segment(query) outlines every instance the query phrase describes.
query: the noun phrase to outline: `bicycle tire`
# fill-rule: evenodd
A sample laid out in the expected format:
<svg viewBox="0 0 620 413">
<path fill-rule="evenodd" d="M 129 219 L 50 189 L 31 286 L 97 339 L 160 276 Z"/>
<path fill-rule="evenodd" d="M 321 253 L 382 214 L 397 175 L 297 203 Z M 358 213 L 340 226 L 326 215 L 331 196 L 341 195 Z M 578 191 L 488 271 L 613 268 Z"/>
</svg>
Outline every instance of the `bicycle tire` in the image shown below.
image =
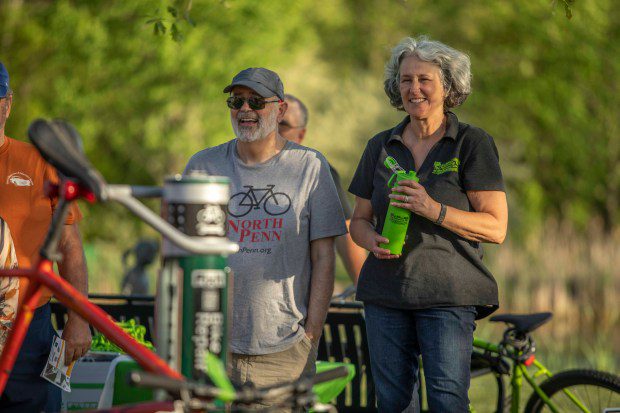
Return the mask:
<svg viewBox="0 0 620 413">
<path fill-rule="evenodd" d="M 495 383 L 497 389 L 495 409 L 494 411 L 497 413 L 510 413 L 511 407 L 511 402 L 512 396 L 510 391 L 504 378 L 506 376 L 495 372 L 490 372 L 482 376 L 477 376 L 476 378 L 472 378 L 472 381 L 476 380 L 480 377 L 484 377 L 490 374 L 494 375 Z M 478 406 L 477 404 L 472 406 L 475 410 Z"/>
<path fill-rule="evenodd" d="M 496 397 L 495 408 L 494 413 L 510 413 L 511 409 L 511 402 L 512 396 L 504 378 L 507 376 L 493 371 L 489 371 L 483 375 L 477 376 L 471 380 L 476 380 L 480 377 L 485 377 L 489 375 L 493 375 L 496 388 L 497 388 L 497 393 L 494 398 Z M 427 409 L 421 409 L 421 413 L 432 413 Z M 425 390 L 421 384 L 420 389 L 421 392 L 426 393 L 426 388 Z M 420 394 L 420 405 L 422 405 L 422 399 L 426 397 Z M 475 411 L 478 405 L 473 405 L 469 404 Z"/>
<path fill-rule="evenodd" d="M 593 370 L 570 370 L 556 374 L 542 383 L 540 387 L 562 412 L 581 411 L 561 390 L 568 390 L 574 395 L 578 397 L 581 402 L 590 404 L 587 406 L 590 412 L 602 412 L 607 408 L 620 408 L 620 377 L 610 373 Z M 525 409 L 525 413 L 541 413 L 549 410 L 543 400 L 535 392 L 529 399 Z M 601 400 L 601 391 L 605 394 Z M 592 402 L 598 402 L 596 405 L 592 406 Z M 596 394 L 591 393 L 596 389 Z M 571 405 L 575 410 L 570 410 Z M 601 407 L 600 402 L 604 402 Z"/>
<path fill-rule="evenodd" d="M 228 206 L 228 213 L 235 218 L 239 218 L 244 216 L 248 214 L 251 210 L 253 206 L 251 196 L 246 192 L 241 192 L 232 196 L 229 201 Z M 250 198 L 250 204 L 242 204 L 246 198 Z"/>
<path fill-rule="evenodd" d="M 471 377 L 470 392 L 473 385 L 482 377 L 487 377 L 492 374 L 494 381 L 494 385 L 489 384 L 490 387 L 496 387 L 496 393 L 491 391 L 488 395 L 489 399 L 495 400 L 495 413 L 510 413 L 512 396 L 509 383 L 505 379 L 509 377 L 507 373 L 502 373 L 499 360 L 492 356 L 490 357 L 475 350 L 472 352 L 471 371 Z M 470 406 L 475 409 L 478 405 L 474 404 Z"/>
<path fill-rule="evenodd" d="M 511 410 L 512 394 L 510 390 L 508 390 L 509 387 L 504 380 L 504 375 L 499 374 L 495 373 L 498 390 L 496 409 L 496 413 L 510 413 Z"/>
<path fill-rule="evenodd" d="M 290 209 L 291 205 L 291 200 L 289 196 L 285 193 L 281 192 L 274 192 L 264 200 L 264 209 L 268 214 L 272 216 L 276 216 L 284 214 Z M 280 202 L 278 202 L 278 197 L 280 198 Z"/>
</svg>

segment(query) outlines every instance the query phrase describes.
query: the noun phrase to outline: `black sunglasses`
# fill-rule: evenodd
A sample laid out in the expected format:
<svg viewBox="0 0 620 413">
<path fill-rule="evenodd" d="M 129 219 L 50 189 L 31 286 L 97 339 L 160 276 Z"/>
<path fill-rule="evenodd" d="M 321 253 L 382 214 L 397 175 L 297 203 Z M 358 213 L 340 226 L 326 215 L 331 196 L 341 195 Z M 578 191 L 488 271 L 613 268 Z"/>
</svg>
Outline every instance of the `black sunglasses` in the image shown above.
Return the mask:
<svg viewBox="0 0 620 413">
<path fill-rule="evenodd" d="M 264 109 L 267 103 L 275 103 L 281 101 L 279 100 L 266 101 L 264 98 L 256 96 L 252 96 L 248 98 L 244 98 L 237 96 L 232 96 L 227 99 L 227 106 L 231 109 L 239 110 L 243 106 L 244 102 L 248 101 L 248 106 L 253 110 L 259 110 Z"/>
</svg>

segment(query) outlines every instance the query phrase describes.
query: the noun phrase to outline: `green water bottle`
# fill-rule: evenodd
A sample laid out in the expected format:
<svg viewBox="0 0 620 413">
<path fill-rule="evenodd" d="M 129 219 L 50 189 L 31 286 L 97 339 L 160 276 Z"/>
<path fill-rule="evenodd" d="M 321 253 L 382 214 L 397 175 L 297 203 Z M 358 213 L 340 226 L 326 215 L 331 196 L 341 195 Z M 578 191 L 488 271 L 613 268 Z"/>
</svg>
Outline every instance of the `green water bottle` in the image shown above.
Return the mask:
<svg viewBox="0 0 620 413">
<path fill-rule="evenodd" d="M 396 255 L 400 255 L 404 244 L 412 211 L 391 205 L 389 205 L 381 235 L 389 240 L 389 243 L 379 245 L 383 248 L 389 249 L 392 254 Z M 400 181 L 407 180 L 419 181 L 415 171 L 406 172 L 397 162 L 393 157 L 387 157 L 383 164 L 394 173 L 388 181 L 388 187 L 392 188 L 398 185 Z"/>
</svg>

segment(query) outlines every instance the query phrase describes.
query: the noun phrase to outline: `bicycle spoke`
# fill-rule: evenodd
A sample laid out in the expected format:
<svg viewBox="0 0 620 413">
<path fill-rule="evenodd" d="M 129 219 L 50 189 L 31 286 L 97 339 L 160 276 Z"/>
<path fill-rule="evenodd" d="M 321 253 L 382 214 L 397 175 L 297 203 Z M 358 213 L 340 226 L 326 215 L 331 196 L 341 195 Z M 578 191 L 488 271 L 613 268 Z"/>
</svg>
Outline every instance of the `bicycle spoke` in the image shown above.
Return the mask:
<svg viewBox="0 0 620 413">
<path fill-rule="evenodd" d="M 560 411 L 565 412 L 584 412 L 567 394 L 566 391 L 568 392 L 586 408 L 588 413 L 602 413 L 605 409 L 612 408 L 620 408 L 620 395 L 612 390 L 600 386 L 592 385 L 583 384 L 572 386 L 565 388 L 561 391 L 553 395 L 551 399 Z M 542 411 L 549 412 L 550 410 L 546 405 Z"/>
<path fill-rule="evenodd" d="M 615 394 L 611 392 L 609 392 L 609 397 L 606 402 L 605 405 L 612 407 L 611 404 L 612 396 Z M 618 406 L 619 408 L 620 406 L 620 405 Z M 615 407 L 614 405 L 613 407 Z"/>
<path fill-rule="evenodd" d="M 582 403 L 586 400 L 585 406 L 588 410 L 588 413 L 592 413 L 592 403 L 590 397 L 590 393 L 585 385 L 575 386 L 564 390 L 571 392 L 576 398 L 576 399 Z M 573 409 L 573 411 L 583 411 L 577 406 L 576 406 L 575 402 L 565 395 L 567 407 Z"/>
<path fill-rule="evenodd" d="M 594 406 L 594 402 L 593 404 L 590 400 L 590 392 L 588 392 L 588 401 L 590 404 L 590 406 Z M 600 402 L 595 406 L 600 407 Z M 597 397 L 596 400 L 600 400 L 600 397 Z M 597 394 L 599 394 L 599 389 L 597 389 Z M 600 411 L 602 410 L 598 409 L 596 409 Z"/>
<path fill-rule="evenodd" d="M 592 403 L 590 397 L 590 392 L 586 389 L 588 388 L 584 388 L 584 390 L 587 400 L 588 403 L 587 406 L 592 406 Z"/>
</svg>

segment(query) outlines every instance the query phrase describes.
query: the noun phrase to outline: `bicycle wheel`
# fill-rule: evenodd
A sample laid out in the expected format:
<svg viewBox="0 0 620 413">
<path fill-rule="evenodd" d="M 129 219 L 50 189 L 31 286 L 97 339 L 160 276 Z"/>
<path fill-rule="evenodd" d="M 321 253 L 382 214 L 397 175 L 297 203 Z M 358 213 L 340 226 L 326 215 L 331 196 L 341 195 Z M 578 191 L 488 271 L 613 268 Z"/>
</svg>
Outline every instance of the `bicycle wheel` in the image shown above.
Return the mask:
<svg viewBox="0 0 620 413">
<path fill-rule="evenodd" d="M 560 372 L 542 383 L 541 388 L 561 412 L 581 412 L 585 411 L 603 413 L 605 409 L 616 408 L 620 409 L 620 377 L 609 373 L 592 370 L 569 370 L 571 371 Z M 552 412 L 549 408 L 535 392 L 528 401 L 525 412 L 531 413 Z M 570 392 L 588 410 L 582 410 L 563 390 Z"/>
<path fill-rule="evenodd" d="M 290 208 L 291 204 L 291 200 L 287 194 L 280 192 L 276 192 L 271 195 L 265 199 L 264 206 L 265 211 L 270 215 L 274 216 L 281 215 L 287 212 Z"/>
<path fill-rule="evenodd" d="M 473 411 L 480 412 L 510 413 L 511 403 L 511 394 L 505 382 L 504 376 L 493 372 L 490 372 L 483 375 L 472 377 L 469 395 L 470 401 L 470 405 Z M 495 405 L 490 405 L 493 400 Z"/>
<path fill-rule="evenodd" d="M 511 393 L 506 383 L 507 372 L 509 371 L 509 366 L 500 358 L 489 354 L 485 354 L 475 349 L 472 353 L 471 363 L 470 367 L 471 373 L 471 379 L 469 395 L 471 407 L 477 412 L 490 412 L 491 410 L 482 407 L 490 407 L 490 401 L 494 399 L 495 403 L 493 413 L 509 413 L 511 406 Z"/>
<path fill-rule="evenodd" d="M 253 204 L 251 196 L 244 192 L 236 194 L 230 198 L 228 205 L 228 211 L 230 215 L 237 218 L 242 217 L 248 214 L 252 208 Z"/>
</svg>

